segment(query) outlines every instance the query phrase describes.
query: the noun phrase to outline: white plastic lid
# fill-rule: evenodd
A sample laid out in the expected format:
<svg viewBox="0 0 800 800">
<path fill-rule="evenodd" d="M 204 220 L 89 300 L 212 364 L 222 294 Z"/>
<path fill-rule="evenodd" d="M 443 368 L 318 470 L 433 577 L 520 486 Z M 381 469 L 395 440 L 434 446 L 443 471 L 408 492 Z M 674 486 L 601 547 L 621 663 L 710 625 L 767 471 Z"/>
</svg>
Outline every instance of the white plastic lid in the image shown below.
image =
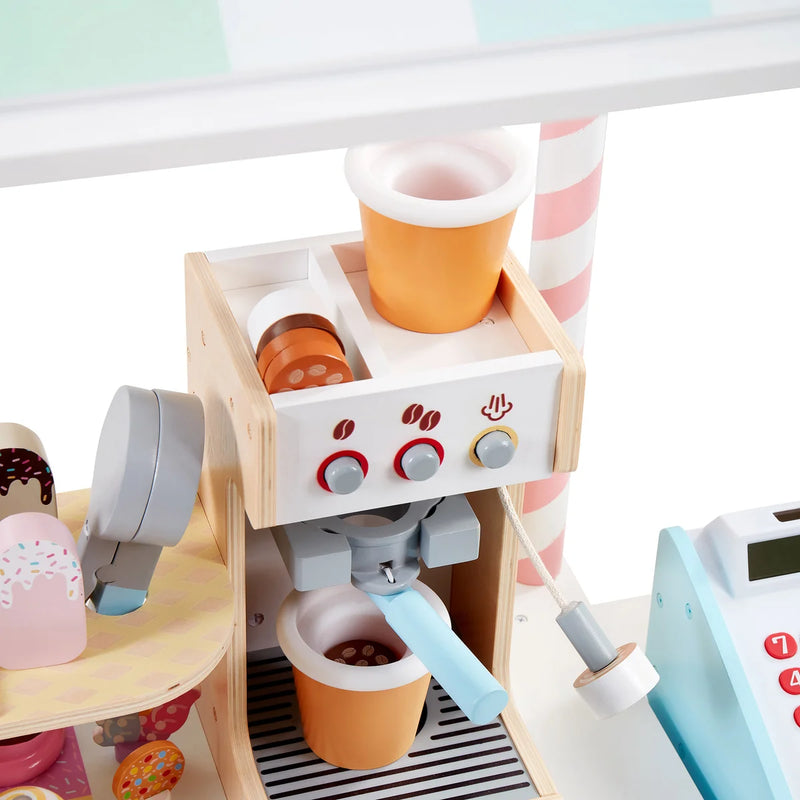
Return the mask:
<svg viewBox="0 0 800 800">
<path fill-rule="evenodd" d="M 297 314 L 315 314 L 329 319 L 332 315 L 330 310 L 318 293 L 308 286 L 293 286 L 272 291 L 261 298 L 249 314 L 247 321 L 247 330 L 253 349 L 257 349 L 261 336 L 272 324 L 285 317 Z"/>
<path fill-rule="evenodd" d="M 361 202 L 378 213 L 398 221 L 420 226 L 439 228 L 464 227 L 497 219 L 517 209 L 531 191 L 534 178 L 534 164 L 531 151 L 515 136 L 502 128 L 439 138 L 357 146 L 348 150 L 345 159 L 345 174 L 351 189 Z"/>
<path fill-rule="evenodd" d="M 383 614 L 365 593 L 348 583 L 337 586 L 303 592 L 292 591 L 283 602 L 277 617 L 277 638 L 286 657 L 293 665 L 307 676 L 323 684 L 350 691 L 380 691 L 405 685 L 424 676 L 429 671 L 389 626 Z M 402 656 L 399 660 L 388 664 L 365 667 L 342 664 L 327 658 L 323 653 L 332 647 L 350 639 L 371 639 L 389 647 Z M 450 624 L 449 615 L 441 599 L 427 586 L 415 581 L 412 585 L 431 605 L 443 620 Z"/>
</svg>

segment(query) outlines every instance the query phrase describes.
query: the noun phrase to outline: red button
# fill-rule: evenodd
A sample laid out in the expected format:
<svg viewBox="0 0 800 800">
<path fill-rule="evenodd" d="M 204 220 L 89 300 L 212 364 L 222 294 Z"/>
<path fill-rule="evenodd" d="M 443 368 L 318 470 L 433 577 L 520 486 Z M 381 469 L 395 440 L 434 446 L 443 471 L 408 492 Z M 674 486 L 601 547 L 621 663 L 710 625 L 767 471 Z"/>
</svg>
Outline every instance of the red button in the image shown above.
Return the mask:
<svg viewBox="0 0 800 800">
<path fill-rule="evenodd" d="M 783 690 L 789 694 L 796 695 L 800 694 L 800 668 L 792 668 L 783 671 L 780 673 L 779 678 L 780 685 Z"/>
<path fill-rule="evenodd" d="M 794 719 L 797 725 L 800 727 L 800 707 L 799 707 L 795 709 L 794 714 Z"/>
<path fill-rule="evenodd" d="M 795 638 L 786 632 L 777 632 L 769 635 L 764 642 L 764 646 L 767 652 L 772 658 L 779 659 L 791 658 L 797 654 L 798 648 Z"/>
</svg>

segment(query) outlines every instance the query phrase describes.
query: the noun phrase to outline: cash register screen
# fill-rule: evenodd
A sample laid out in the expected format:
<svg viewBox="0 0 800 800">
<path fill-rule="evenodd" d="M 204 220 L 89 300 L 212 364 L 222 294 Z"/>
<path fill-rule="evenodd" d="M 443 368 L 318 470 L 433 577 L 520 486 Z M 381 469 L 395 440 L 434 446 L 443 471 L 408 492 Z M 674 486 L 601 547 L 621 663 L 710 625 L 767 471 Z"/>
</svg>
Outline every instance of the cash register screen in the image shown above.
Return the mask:
<svg viewBox="0 0 800 800">
<path fill-rule="evenodd" d="M 783 538 L 756 542 L 748 544 L 748 558 L 749 580 L 753 581 L 796 573 L 800 572 L 800 534 Z"/>
</svg>

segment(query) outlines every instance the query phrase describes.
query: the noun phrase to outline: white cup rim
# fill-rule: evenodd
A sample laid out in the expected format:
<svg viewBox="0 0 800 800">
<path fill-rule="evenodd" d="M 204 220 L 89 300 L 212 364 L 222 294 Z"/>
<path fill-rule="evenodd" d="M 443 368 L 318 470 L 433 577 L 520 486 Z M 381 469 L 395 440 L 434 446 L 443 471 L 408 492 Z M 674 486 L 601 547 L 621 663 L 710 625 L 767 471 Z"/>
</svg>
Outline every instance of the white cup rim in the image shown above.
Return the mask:
<svg viewBox="0 0 800 800">
<path fill-rule="evenodd" d="M 516 210 L 531 192 L 534 179 L 534 161 L 532 153 L 515 134 L 500 128 L 429 139 L 362 145 L 350 148 L 345 155 L 345 175 L 351 189 L 362 203 L 376 212 L 397 221 L 424 227 L 441 228 L 467 227 L 498 219 Z M 431 199 L 401 192 L 393 186 L 402 170 L 427 161 L 434 152 L 440 153 L 454 168 L 468 170 L 482 159 L 502 166 L 505 176 L 497 179 L 497 185 L 490 185 L 485 192 L 462 199 Z"/>
<path fill-rule="evenodd" d="M 338 586 L 302 592 L 292 591 L 284 600 L 277 617 L 277 637 L 284 654 L 296 669 L 317 682 L 340 689 L 354 691 L 381 691 L 406 685 L 426 675 L 428 671 L 424 664 L 406 646 L 400 659 L 389 664 L 366 667 L 360 667 L 335 662 L 311 646 L 297 628 L 306 613 L 338 614 L 341 620 L 356 609 L 359 615 L 368 616 L 392 637 L 399 639 L 388 626 L 382 613 L 365 593 L 349 584 Z M 412 587 L 421 593 L 443 620 L 450 625 L 449 615 L 443 602 L 430 588 L 415 580 Z M 343 640 L 361 637 L 345 635 Z M 338 641 L 331 641 L 329 646 L 333 646 Z M 337 639 L 337 634 L 331 633 L 333 639 Z"/>
</svg>

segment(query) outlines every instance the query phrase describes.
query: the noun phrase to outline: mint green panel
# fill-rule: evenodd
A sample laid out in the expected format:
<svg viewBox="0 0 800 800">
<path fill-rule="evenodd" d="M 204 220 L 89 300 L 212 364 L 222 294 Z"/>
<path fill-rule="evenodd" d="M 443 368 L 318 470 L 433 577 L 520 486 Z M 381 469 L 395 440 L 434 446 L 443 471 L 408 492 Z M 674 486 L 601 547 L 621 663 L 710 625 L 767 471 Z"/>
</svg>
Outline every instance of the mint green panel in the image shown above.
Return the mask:
<svg viewBox="0 0 800 800">
<path fill-rule="evenodd" d="M 603 33 L 635 27 L 670 24 L 711 17 L 713 13 L 710 0 L 614 0 L 610 2 L 595 0 L 471 0 L 479 39 L 482 43 L 519 42 L 534 42 L 553 38 Z"/>
<path fill-rule="evenodd" d="M 168 81 L 226 73 L 230 67 L 216 0 L 59 0 L 0 0 L 0 98 L 49 94 Z"/>
</svg>

